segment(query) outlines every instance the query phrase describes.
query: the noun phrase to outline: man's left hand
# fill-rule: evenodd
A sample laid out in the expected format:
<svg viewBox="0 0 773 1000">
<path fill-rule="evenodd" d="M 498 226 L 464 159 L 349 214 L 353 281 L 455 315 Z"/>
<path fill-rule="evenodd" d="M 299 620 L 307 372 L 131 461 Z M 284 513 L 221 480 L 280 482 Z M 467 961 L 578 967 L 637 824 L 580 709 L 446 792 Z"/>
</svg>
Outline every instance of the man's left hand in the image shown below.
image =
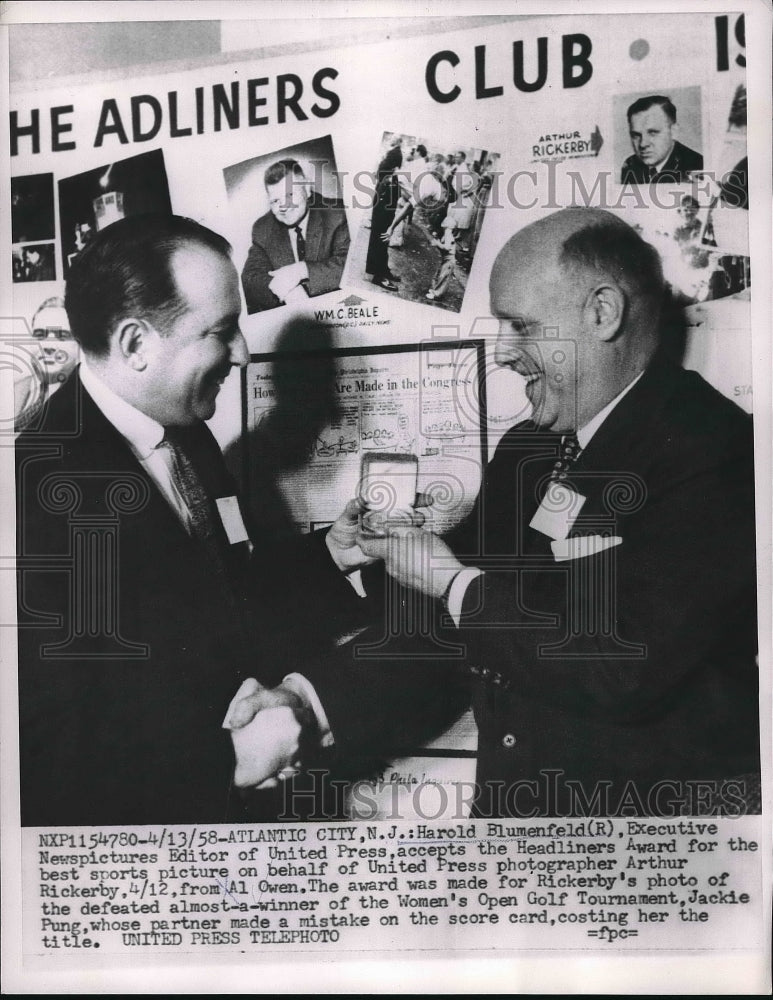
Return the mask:
<svg viewBox="0 0 773 1000">
<path fill-rule="evenodd" d="M 366 509 L 364 504 L 358 499 L 352 499 L 346 505 L 342 513 L 330 528 L 325 538 L 326 543 L 332 558 L 339 570 L 345 573 L 349 573 L 357 569 L 375 562 L 377 558 L 367 556 L 357 544 L 357 538 L 360 514 Z"/>
<path fill-rule="evenodd" d="M 372 559 L 383 559 L 387 572 L 401 584 L 436 598 L 442 597 L 446 592 L 452 580 L 465 567 L 456 558 L 452 551 L 441 538 L 422 528 L 396 526 L 384 537 L 372 537 L 360 531 L 355 541 L 366 557 Z"/>
<path fill-rule="evenodd" d="M 349 501 L 341 514 L 330 528 L 326 536 L 326 543 L 335 564 L 345 574 L 375 562 L 382 557 L 380 553 L 369 554 L 359 545 L 360 515 L 369 509 L 361 499 L 357 498 Z M 408 520 L 412 526 L 421 526 L 424 522 L 424 515 L 413 507 L 407 511 L 400 511 L 402 521 Z M 431 505 L 431 498 L 422 494 L 416 494 L 416 507 Z"/>
<path fill-rule="evenodd" d="M 305 262 L 299 261 L 268 272 L 272 279 L 269 284 L 269 290 L 284 302 L 287 298 L 288 294 L 302 282 L 308 279 L 308 268 Z"/>
</svg>

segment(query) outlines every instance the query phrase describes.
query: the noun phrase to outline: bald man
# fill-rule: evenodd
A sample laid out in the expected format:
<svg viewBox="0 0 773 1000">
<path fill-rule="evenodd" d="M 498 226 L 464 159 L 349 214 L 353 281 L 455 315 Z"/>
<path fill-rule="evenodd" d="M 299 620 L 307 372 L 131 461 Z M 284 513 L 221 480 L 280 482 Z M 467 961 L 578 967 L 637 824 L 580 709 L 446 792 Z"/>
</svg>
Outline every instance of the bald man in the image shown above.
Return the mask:
<svg viewBox="0 0 773 1000">
<path fill-rule="evenodd" d="M 445 541 L 420 528 L 397 529 L 388 539 L 357 538 L 362 550 L 385 561 L 387 572 L 402 584 L 437 598 L 466 649 L 466 665 L 474 678 L 474 706 L 480 734 L 475 811 L 480 816 L 736 814 L 759 809 L 753 450 L 751 419 L 697 375 L 667 362 L 660 351 L 659 323 L 664 284 L 658 253 L 623 222 L 601 210 L 567 209 L 526 227 L 508 241 L 494 263 L 490 284 L 492 310 L 499 320 L 496 363 L 522 374 L 533 409 L 531 419 L 512 428 L 499 444 L 471 518 Z"/>
</svg>

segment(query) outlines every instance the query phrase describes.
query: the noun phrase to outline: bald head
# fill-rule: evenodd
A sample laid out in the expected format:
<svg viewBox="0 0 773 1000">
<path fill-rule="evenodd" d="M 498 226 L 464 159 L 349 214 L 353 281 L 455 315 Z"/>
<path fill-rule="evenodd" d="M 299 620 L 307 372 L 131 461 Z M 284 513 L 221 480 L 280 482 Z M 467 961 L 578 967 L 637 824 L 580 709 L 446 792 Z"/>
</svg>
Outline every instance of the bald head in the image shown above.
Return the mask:
<svg viewBox="0 0 773 1000">
<path fill-rule="evenodd" d="M 515 369 L 527 379 L 527 394 L 532 402 L 535 422 L 563 433 L 584 426 L 644 368 L 656 350 L 660 307 L 664 289 L 661 265 L 656 251 L 625 223 L 609 213 L 598 209 L 574 208 L 559 211 L 522 229 L 505 244 L 494 264 L 490 284 L 492 312 L 500 318 L 500 334 L 497 346 L 497 363 Z"/>
<path fill-rule="evenodd" d="M 511 237 L 498 256 L 492 272 L 491 284 L 506 282 L 509 274 L 524 266 L 557 266 L 564 278 L 578 283 L 578 294 L 584 292 L 594 283 L 605 280 L 615 283 L 627 297 L 630 310 L 625 322 L 628 327 L 640 311 L 650 318 L 644 336 L 658 326 L 651 319 L 658 315 L 663 297 L 664 283 L 660 259 L 655 249 L 641 238 L 629 225 L 610 213 L 599 209 L 583 208 L 570 208 L 555 213 L 528 226 Z"/>
</svg>

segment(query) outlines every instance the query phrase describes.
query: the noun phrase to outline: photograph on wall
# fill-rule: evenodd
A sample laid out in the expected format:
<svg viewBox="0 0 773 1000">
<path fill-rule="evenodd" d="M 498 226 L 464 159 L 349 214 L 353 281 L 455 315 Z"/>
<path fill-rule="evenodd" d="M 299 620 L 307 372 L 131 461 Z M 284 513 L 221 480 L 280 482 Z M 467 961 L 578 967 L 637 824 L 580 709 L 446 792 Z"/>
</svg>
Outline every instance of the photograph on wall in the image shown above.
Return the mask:
<svg viewBox="0 0 773 1000">
<path fill-rule="evenodd" d="M 55 244 L 51 242 L 19 245 L 12 248 L 12 257 L 13 279 L 14 283 L 49 281 L 54 281 L 56 277 L 55 258 Z"/>
<path fill-rule="evenodd" d="M 307 299 L 339 289 L 350 244 L 349 232 L 332 142 L 330 135 L 224 168 L 223 172 L 233 220 L 235 258 L 239 264 L 247 312 L 253 314 L 291 303 L 303 305 Z"/>
<path fill-rule="evenodd" d="M 669 93 L 645 93 L 618 95 L 614 98 L 613 107 L 616 132 L 615 136 L 616 162 L 620 163 L 619 178 L 621 184 L 682 183 L 689 181 L 692 175 L 704 171 L 704 146 L 701 115 L 702 108 L 700 87 L 673 88 Z"/>
<path fill-rule="evenodd" d="M 55 224 L 53 174 L 47 173 L 11 178 L 11 224 L 12 240 L 13 244 L 55 240 Z"/>
<path fill-rule="evenodd" d="M 120 219 L 150 212 L 168 212 L 172 210 L 163 150 L 159 149 L 115 161 L 59 180 L 59 213 L 63 263 L 66 279 L 72 259 L 91 241 L 95 234 Z"/>
<path fill-rule="evenodd" d="M 453 136 L 442 142 L 404 133 L 384 132 L 373 177 L 372 209 L 357 234 L 347 275 L 349 282 L 368 288 L 368 283 L 401 299 L 428 304 L 459 313 L 494 181 L 500 153 L 459 144 Z"/>
<path fill-rule="evenodd" d="M 17 431 L 30 427 L 43 416 L 43 406 L 53 393 L 65 383 L 80 359 L 80 348 L 71 333 L 69 320 L 61 297 L 54 295 L 40 302 L 31 318 L 31 337 L 16 338 L 13 345 L 14 361 L 14 424 Z"/>
<path fill-rule="evenodd" d="M 691 185 L 659 186 L 657 199 L 621 210 L 621 214 L 659 253 L 667 280 L 676 302 L 684 308 L 696 303 L 732 297 L 746 301 L 750 298 L 751 266 L 748 254 L 747 211 L 720 205 L 714 194 L 715 186 L 697 180 Z M 717 239 L 717 226 L 723 243 L 719 245 Z"/>
</svg>

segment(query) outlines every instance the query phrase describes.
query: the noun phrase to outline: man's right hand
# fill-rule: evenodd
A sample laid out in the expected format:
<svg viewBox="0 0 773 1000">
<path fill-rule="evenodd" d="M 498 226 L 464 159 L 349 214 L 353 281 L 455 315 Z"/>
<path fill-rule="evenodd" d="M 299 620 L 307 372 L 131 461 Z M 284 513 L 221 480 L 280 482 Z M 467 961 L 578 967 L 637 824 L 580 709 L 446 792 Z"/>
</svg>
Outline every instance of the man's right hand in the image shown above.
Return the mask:
<svg viewBox="0 0 773 1000">
<path fill-rule="evenodd" d="M 234 782 L 238 788 L 267 788 L 276 786 L 279 781 L 297 772 L 301 765 L 301 745 L 304 735 L 317 726 L 313 715 L 298 695 L 282 685 L 268 690 L 252 677 L 244 681 L 229 707 L 223 726 L 231 732 L 236 759 Z"/>
</svg>

